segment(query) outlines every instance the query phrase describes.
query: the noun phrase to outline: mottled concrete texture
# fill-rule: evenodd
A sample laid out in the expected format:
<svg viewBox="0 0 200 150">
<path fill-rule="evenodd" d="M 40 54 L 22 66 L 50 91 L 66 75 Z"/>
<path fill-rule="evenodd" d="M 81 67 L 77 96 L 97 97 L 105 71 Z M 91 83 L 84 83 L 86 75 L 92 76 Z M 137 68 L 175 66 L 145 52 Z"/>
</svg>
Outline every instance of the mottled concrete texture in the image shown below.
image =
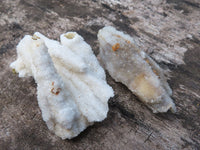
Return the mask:
<svg viewBox="0 0 200 150">
<path fill-rule="evenodd" d="M 0 113 L 0 149 L 4 150 L 9 149 L 25 150 L 34 149 L 55 149 L 60 150 L 64 149 L 73 150 L 77 149 L 100 150 L 111 150 L 156 149 L 200 149 L 200 59 L 200 21 L 199 17 L 200 11 L 200 4 L 199 0 L 128 0 L 101 0 L 103 1 L 92 0 L 75 1 L 64 0 L 2 0 L 0 4 Z M 81 34 L 92 47 L 95 53 L 98 54 L 97 31 L 105 25 L 111 25 L 135 37 L 141 48 L 152 56 L 162 67 L 171 71 L 169 82 L 173 90 L 173 98 L 177 107 L 177 113 L 154 114 L 143 104 L 123 85 L 114 81 L 109 75 L 107 75 L 108 83 L 113 86 L 115 93 L 115 97 L 109 100 L 109 104 L 110 110 L 107 119 L 90 127 L 73 140 L 62 140 L 50 132 L 41 117 L 41 112 L 38 106 L 36 96 L 36 85 L 33 78 L 18 78 L 18 74 L 13 74 L 8 65 L 17 58 L 15 49 L 16 45 L 25 34 L 33 34 L 36 30 L 52 38 L 57 39 L 61 33 L 72 30 Z"/>
</svg>

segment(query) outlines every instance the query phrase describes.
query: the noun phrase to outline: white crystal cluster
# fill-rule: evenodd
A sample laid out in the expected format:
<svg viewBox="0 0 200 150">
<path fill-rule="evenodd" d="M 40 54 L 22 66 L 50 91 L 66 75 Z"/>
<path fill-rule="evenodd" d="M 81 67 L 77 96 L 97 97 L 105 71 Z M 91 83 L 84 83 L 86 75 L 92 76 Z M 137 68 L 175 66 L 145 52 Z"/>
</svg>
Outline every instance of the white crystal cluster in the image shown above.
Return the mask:
<svg viewBox="0 0 200 150">
<path fill-rule="evenodd" d="M 49 39 L 40 33 L 36 33 L 32 36 L 26 35 L 20 42 L 17 47 L 17 53 L 18 57 L 16 61 L 11 64 L 11 68 L 15 69 L 19 73 L 19 77 L 33 76 L 37 84 L 37 97 L 39 106 L 42 112 L 42 116 L 47 125 L 50 130 L 63 139 L 70 139 L 76 136 L 88 126 L 97 121 L 101 121 L 106 118 L 108 110 L 108 99 L 114 95 L 112 88 L 107 83 L 105 77 L 105 73 L 103 69 L 99 64 L 90 46 L 84 41 L 82 37 L 75 32 L 69 32 L 60 36 L 61 42 Z"/>
<path fill-rule="evenodd" d="M 105 27 L 98 32 L 98 38 L 100 45 L 100 52 L 99 56 L 103 65 L 107 69 L 109 73 L 117 82 L 121 82 L 124 84 L 148 106 L 155 113 L 168 111 L 170 108 L 174 113 L 176 110 L 175 105 L 170 97 L 172 95 L 172 91 L 167 82 L 167 80 L 164 75 L 164 71 L 144 52 L 138 49 L 135 42 L 133 38 L 119 31 L 112 27 Z"/>
</svg>

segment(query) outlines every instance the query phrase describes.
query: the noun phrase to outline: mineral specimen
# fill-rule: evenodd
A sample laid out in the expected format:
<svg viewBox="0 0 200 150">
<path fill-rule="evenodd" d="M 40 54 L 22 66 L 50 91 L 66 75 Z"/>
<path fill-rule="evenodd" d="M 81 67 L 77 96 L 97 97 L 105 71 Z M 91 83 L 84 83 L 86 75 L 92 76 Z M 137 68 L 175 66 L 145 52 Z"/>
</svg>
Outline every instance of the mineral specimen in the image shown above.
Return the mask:
<svg viewBox="0 0 200 150">
<path fill-rule="evenodd" d="M 135 42 L 133 38 L 127 35 L 122 32 L 118 31 L 113 27 L 105 27 L 98 32 L 98 38 L 100 45 L 100 52 L 99 56 L 103 65 L 107 69 L 109 73 L 117 82 L 121 82 L 127 86 L 135 95 L 151 109 L 152 109 L 154 113 L 163 112 L 167 112 L 170 108 L 174 113 L 176 110 L 175 105 L 170 97 L 172 95 L 172 91 L 167 82 L 164 72 L 153 59 L 152 59 L 144 52 L 137 47 Z"/>
<path fill-rule="evenodd" d="M 19 77 L 33 76 L 37 84 L 37 97 L 39 106 L 42 112 L 42 116 L 47 125 L 50 130 L 63 139 L 70 139 L 76 136 L 88 126 L 97 121 L 101 121 L 106 118 L 108 110 L 108 105 L 107 103 L 108 99 L 114 95 L 112 88 L 107 83 L 105 79 L 105 73 L 103 69 L 99 64 L 89 45 L 85 42 L 81 36 L 74 32 L 71 32 L 61 35 L 61 43 L 57 41 L 49 39 L 40 33 L 36 33 L 32 36 L 26 35 L 20 42 L 17 47 L 17 53 L 18 57 L 17 60 L 10 65 L 15 71 L 19 73 Z"/>
</svg>

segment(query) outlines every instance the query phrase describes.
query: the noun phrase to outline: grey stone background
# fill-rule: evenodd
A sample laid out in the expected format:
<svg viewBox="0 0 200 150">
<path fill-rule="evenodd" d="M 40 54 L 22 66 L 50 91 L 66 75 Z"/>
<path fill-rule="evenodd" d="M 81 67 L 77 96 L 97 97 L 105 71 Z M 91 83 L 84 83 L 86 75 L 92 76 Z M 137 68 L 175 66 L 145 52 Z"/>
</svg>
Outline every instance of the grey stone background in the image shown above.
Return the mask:
<svg viewBox="0 0 200 150">
<path fill-rule="evenodd" d="M 51 149 L 62 150 L 64 149 L 113 150 L 154 149 L 200 149 L 200 40 L 200 0 L 104 0 L 100 1 L 96 0 L 84 0 L 80 1 L 60 0 L 2 0 L 0 3 L 0 150 L 7 150 Z M 115 97 L 109 100 L 109 111 L 107 119 L 88 128 L 77 137 L 72 140 L 62 140 L 49 131 L 41 117 L 41 112 L 38 106 L 36 96 L 36 85 L 33 78 L 19 78 L 17 74 L 13 74 L 8 65 L 16 59 L 16 45 L 25 34 L 33 34 L 36 30 L 51 38 L 59 40 L 59 35 L 68 31 L 75 31 L 82 35 L 92 48 L 97 56 L 98 52 L 98 44 L 96 35 L 99 29 L 106 25 L 111 25 L 133 36 L 139 44 L 139 47 L 148 53 L 153 59 L 159 63 L 161 67 L 171 71 L 170 76 L 169 83 L 173 91 L 173 98 L 177 108 L 177 113 L 154 114 L 129 91 L 124 85 L 117 83 L 107 74 L 108 83 L 115 89 Z"/>
</svg>

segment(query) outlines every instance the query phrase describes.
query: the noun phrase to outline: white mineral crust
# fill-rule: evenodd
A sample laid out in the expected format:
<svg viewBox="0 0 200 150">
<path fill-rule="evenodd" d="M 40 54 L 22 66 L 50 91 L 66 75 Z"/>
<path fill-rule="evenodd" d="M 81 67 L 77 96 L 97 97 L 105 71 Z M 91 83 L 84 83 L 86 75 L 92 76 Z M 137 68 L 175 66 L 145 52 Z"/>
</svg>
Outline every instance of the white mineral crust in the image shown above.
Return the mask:
<svg viewBox="0 0 200 150">
<path fill-rule="evenodd" d="M 107 83 L 105 77 L 105 73 L 103 69 L 99 64 L 90 46 L 85 42 L 81 36 L 74 32 L 71 32 L 61 35 L 61 43 L 57 41 L 49 39 L 43 35 L 37 32 L 32 36 L 26 35 L 19 43 L 17 48 L 18 59 L 9 66 L 14 69 L 19 73 L 19 77 L 33 76 L 37 84 L 37 97 L 39 106 L 42 112 L 42 116 L 47 125 L 50 130 L 63 139 L 70 139 L 76 136 L 90 125 L 97 121 L 101 121 L 106 118 L 108 110 L 108 99 L 114 95 L 112 88 Z"/>
<path fill-rule="evenodd" d="M 142 51 L 137 48 L 136 43 L 133 38 L 127 35 L 122 32 L 118 31 L 113 27 L 105 27 L 98 32 L 98 38 L 100 45 L 100 52 L 99 56 L 103 65 L 107 69 L 109 73 L 117 82 L 121 82 L 124 84 L 148 106 L 155 113 L 168 111 L 170 108 L 174 113 L 176 110 L 175 105 L 170 97 L 172 95 L 172 91 L 167 82 L 167 80 L 164 75 L 164 71 L 160 68 L 158 64 L 149 57 L 146 53 Z"/>
</svg>

